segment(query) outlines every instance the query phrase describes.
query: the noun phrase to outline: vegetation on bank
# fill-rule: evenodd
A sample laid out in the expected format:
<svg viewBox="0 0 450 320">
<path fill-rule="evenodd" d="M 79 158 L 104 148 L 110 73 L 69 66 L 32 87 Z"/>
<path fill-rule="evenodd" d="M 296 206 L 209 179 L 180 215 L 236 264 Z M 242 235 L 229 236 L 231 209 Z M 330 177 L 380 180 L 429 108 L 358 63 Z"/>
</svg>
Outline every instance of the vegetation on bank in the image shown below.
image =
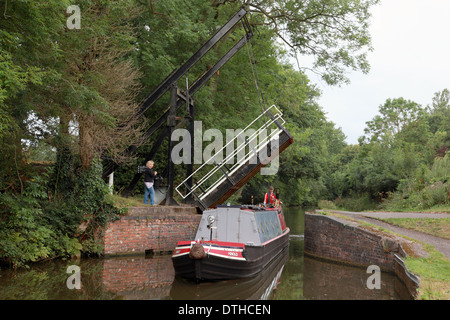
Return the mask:
<svg viewBox="0 0 450 320">
<path fill-rule="evenodd" d="M 413 218 L 388 218 L 386 219 L 380 219 L 386 222 L 405 228 L 415 230 L 446 239 L 450 239 L 450 218 L 419 218 L 421 219 Z"/>
<path fill-rule="evenodd" d="M 0 261 L 14 267 L 25 266 L 29 263 L 51 259 L 56 257 L 67 258 L 81 254 L 98 255 L 102 253 L 101 235 L 102 229 L 108 222 L 118 219 L 126 210 L 116 206 L 106 196 L 109 191 L 101 176 L 102 167 L 98 161 L 94 161 L 93 165 L 87 170 L 78 172 L 75 178 L 66 176 L 57 187 L 48 183 L 49 177 L 55 174 L 56 163 L 46 172 L 34 175 L 35 179 L 26 180 L 23 193 L 0 193 L 1 208 L 0 235 Z M 73 174 L 71 169 L 67 173 Z"/>
<path fill-rule="evenodd" d="M 417 257 L 411 254 L 405 258 L 405 264 L 409 271 L 420 277 L 420 286 L 418 292 L 418 298 L 426 300 L 450 300 L 450 260 L 443 255 L 432 246 L 426 243 L 422 243 L 423 248 L 428 252 L 428 257 Z M 447 239 L 450 239 L 450 219 L 448 218 L 394 218 L 380 219 L 380 220 L 402 227 L 422 232 Z"/>
<path fill-rule="evenodd" d="M 420 277 L 420 285 L 418 291 L 418 298 L 425 300 L 450 300 L 450 260 L 434 249 L 431 245 L 423 244 L 424 249 L 430 254 L 427 258 L 407 256 L 405 260 L 405 264 L 408 270 Z"/>
</svg>

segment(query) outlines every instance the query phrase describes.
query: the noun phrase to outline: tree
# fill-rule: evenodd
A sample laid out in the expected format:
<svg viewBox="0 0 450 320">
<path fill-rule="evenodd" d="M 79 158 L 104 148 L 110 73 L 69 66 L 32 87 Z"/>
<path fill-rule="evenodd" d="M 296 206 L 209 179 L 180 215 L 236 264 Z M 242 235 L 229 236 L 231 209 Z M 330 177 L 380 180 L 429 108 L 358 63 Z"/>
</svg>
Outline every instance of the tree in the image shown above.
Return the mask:
<svg viewBox="0 0 450 320">
<path fill-rule="evenodd" d="M 439 112 L 446 110 L 450 107 L 450 90 L 448 89 L 443 89 L 442 91 L 438 92 L 435 93 L 433 98 L 432 101 L 432 113 Z"/>
<path fill-rule="evenodd" d="M 71 144 L 77 140 L 78 146 L 70 146 L 71 152 L 77 152 L 85 169 L 90 165 L 94 157 L 106 156 L 118 162 L 127 160 L 121 154 L 130 144 L 139 144 L 140 122 L 130 119 L 139 106 L 136 102 L 136 96 L 139 91 L 139 74 L 132 59 L 135 51 L 136 38 L 132 23 L 140 8 L 136 2 L 100 1 L 87 0 L 79 2 L 83 24 L 80 29 L 68 29 L 66 25 L 67 19 L 66 10 L 70 3 L 65 1 L 1 2 L 0 9 L 4 14 L 0 17 L 2 21 L 0 29 L 1 56 L 0 87 L 0 102 L 2 106 L 2 126 L 13 123 L 17 124 L 16 128 L 22 130 L 15 149 L 21 150 L 20 140 L 27 138 L 31 141 L 43 141 L 44 135 L 36 136 L 36 131 L 30 123 L 43 123 L 54 130 L 45 136 L 47 142 L 58 149 L 61 141 Z M 76 140 L 69 138 L 69 123 L 77 124 Z"/>
<path fill-rule="evenodd" d="M 61 52 L 54 38 L 63 27 L 65 1 L 50 0 L 45 2 L 39 1 L 4 1 L 0 3 L 0 66 L 0 145 L 2 152 L 0 171 L 0 191 L 4 190 L 19 192 L 23 191 L 26 174 L 29 168 L 26 166 L 23 141 L 30 138 L 26 122 L 30 112 L 39 110 L 42 105 L 46 104 L 39 93 L 56 75 L 54 63 L 60 56 Z M 47 104 L 47 108 L 51 110 L 54 106 L 51 102 Z"/>
<path fill-rule="evenodd" d="M 366 122 L 367 128 L 364 130 L 366 134 L 370 136 L 371 141 L 376 141 L 381 139 L 388 140 L 392 139 L 406 126 L 411 124 L 418 119 L 418 118 L 423 112 L 419 104 L 410 100 L 406 100 L 403 98 L 398 98 L 396 99 L 387 99 L 385 103 L 379 107 L 379 111 L 380 115 L 375 116 L 373 120 Z"/>
<path fill-rule="evenodd" d="M 445 151 L 450 148 L 450 92 L 447 88 L 443 90 L 435 93 L 432 102 L 431 107 L 428 107 L 429 111 L 428 122 L 430 127 L 430 131 L 434 134 L 440 134 L 444 136 L 442 144 L 438 147 L 440 147 L 439 156 L 445 156 Z"/>
<path fill-rule="evenodd" d="M 132 118 L 139 108 L 135 98 L 139 92 L 139 74 L 130 56 L 135 48 L 133 44 L 136 40 L 131 23 L 137 13 L 137 8 L 133 2 L 97 1 L 82 1 L 80 5 L 83 24 L 79 30 L 70 30 L 61 34 L 61 47 L 67 52 L 66 59 L 67 63 L 61 70 L 64 81 L 59 88 L 66 94 L 63 108 L 61 112 L 69 119 L 73 119 L 78 125 L 78 144 L 82 167 L 85 169 L 90 166 L 94 158 L 104 156 L 111 158 L 118 163 L 129 160 L 122 155 L 128 145 L 139 144 L 139 137 L 141 133 L 139 120 Z"/>
<path fill-rule="evenodd" d="M 345 74 L 346 69 L 360 70 L 366 74 L 369 70 L 369 65 L 367 59 L 367 51 L 371 51 L 371 39 L 368 31 L 370 15 L 369 9 L 380 0 L 313 0 L 307 1 L 285 0 L 213 0 L 212 5 L 217 7 L 229 3 L 240 3 L 247 7 L 249 11 L 257 15 L 262 15 L 262 18 L 255 18 L 250 21 L 255 25 L 268 25 L 292 50 L 292 54 L 310 55 L 314 57 L 313 70 L 320 74 L 327 83 L 334 85 L 349 82 Z"/>
</svg>

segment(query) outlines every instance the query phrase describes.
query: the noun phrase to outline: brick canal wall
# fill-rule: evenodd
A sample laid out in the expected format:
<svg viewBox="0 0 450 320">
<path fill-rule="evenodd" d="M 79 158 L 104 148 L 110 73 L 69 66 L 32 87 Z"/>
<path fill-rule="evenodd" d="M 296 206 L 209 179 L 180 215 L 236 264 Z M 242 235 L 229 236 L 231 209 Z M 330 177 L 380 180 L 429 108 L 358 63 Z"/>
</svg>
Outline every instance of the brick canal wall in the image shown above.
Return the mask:
<svg viewBox="0 0 450 320">
<path fill-rule="evenodd" d="M 318 214 L 305 213 L 305 238 L 304 248 L 305 254 L 315 257 L 321 258 L 341 263 L 353 265 L 366 268 L 371 265 L 376 265 L 383 271 L 393 273 L 405 284 L 410 292 L 412 297 L 415 297 L 419 282 L 418 278 L 408 272 L 403 264 L 403 259 L 406 255 L 404 247 L 408 241 L 399 237 L 393 236 L 383 233 L 369 230 L 347 220 L 341 220 L 335 217 Z"/>
<path fill-rule="evenodd" d="M 129 209 L 129 213 L 118 220 L 109 224 L 104 235 L 104 254 L 107 256 L 115 255 L 138 254 L 147 252 L 162 253 L 172 252 L 176 245 L 177 241 L 194 239 L 201 216 L 195 207 L 173 206 L 169 207 L 163 206 L 158 206 L 152 207 L 148 207 L 134 207 Z"/>
</svg>

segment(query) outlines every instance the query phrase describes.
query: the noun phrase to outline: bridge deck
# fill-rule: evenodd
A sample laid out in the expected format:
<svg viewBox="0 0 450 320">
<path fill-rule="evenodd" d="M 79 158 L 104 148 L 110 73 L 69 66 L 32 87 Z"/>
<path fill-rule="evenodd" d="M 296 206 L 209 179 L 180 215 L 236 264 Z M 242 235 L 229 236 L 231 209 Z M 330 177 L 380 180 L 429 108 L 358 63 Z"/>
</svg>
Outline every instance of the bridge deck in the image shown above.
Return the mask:
<svg viewBox="0 0 450 320">
<path fill-rule="evenodd" d="M 271 161 L 287 148 L 293 141 L 292 135 L 283 126 L 284 122 L 281 111 L 275 106 L 271 106 L 250 123 L 246 128 L 242 130 L 220 150 L 215 149 L 216 153 L 187 178 L 177 186 L 176 190 L 184 199 L 191 195 L 202 210 L 214 207 L 224 202 L 238 190 L 264 167 L 271 163 Z M 276 174 L 278 168 L 272 168 L 272 164 L 268 172 L 264 174 Z M 228 153 L 223 160 L 222 158 L 223 153 Z M 229 146 L 233 152 L 228 152 Z M 235 144 L 239 145 L 234 149 Z M 188 183 L 194 181 L 192 185 Z"/>
</svg>

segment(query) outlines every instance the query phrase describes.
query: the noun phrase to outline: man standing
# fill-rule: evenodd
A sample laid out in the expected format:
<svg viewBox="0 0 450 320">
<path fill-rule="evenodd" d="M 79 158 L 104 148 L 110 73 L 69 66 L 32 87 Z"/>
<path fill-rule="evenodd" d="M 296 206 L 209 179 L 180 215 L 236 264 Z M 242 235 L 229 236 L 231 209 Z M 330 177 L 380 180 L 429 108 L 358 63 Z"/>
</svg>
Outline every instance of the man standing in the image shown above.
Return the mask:
<svg viewBox="0 0 450 320">
<path fill-rule="evenodd" d="M 144 179 L 145 189 L 144 200 L 144 204 L 148 204 L 148 200 L 150 195 L 150 204 L 153 205 L 155 204 L 154 195 L 154 190 L 153 186 L 154 182 L 154 177 L 156 176 L 157 172 L 153 172 L 152 167 L 153 169 L 154 163 L 154 162 L 150 160 L 146 163 L 146 167 L 143 171 L 145 175 Z"/>
</svg>

